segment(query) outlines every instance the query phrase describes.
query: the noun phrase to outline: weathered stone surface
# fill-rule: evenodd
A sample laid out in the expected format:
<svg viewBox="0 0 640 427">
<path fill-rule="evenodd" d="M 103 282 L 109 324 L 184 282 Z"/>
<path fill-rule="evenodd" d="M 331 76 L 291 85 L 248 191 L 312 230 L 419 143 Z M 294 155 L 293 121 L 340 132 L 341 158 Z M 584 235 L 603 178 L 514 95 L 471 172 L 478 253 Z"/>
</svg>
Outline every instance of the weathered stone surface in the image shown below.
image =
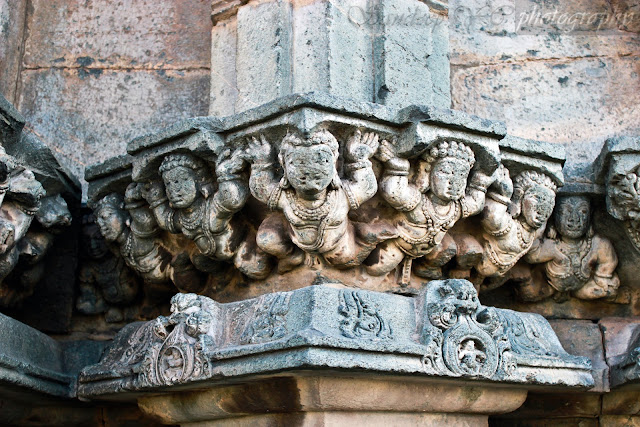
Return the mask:
<svg viewBox="0 0 640 427">
<path fill-rule="evenodd" d="M 589 387 L 593 385 L 588 359 L 567 354 L 544 319 L 539 316 L 481 307 L 470 281 L 433 281 L 416 299 L 352 289 L 340 289 L 316 286 L 285 293 L 270 294 L 253 300 L 224 304 L 193 294 L 178 294 L 172 300 L 172 315 L 149 322 L 128 325 L 117 337 L 99 364 L 87 367 L 80 376 L 79 394 L 87 398 L 98 398 L 122 391 L 152 390 L 169 385 L 195 385 L 200 388 L 204 381 L 215 386 L 219 378 L 301 369 L 361 369 L 372 373 L 412 374 L 414 378 L 427 377 L 481 379 L 524 385 L 551 385 L 569 387 Z"/>
<path fill-rule="evenodd" d="M 0 2 L 0 62 L 3 68 L 0 77 L 0 93 L 11 102 L 15 103 L 20 71 L 24 33 L 25 20 L 27 4 L 27 0 L 4 0 Z"/>
<path fill-rule="evenodd" d="M 603 341 L 601 330 L 598 325 L 586 320 L 550 320 L 549 322 L 554 331 L 557 335 L 560 342 L 569 353 L 586 357 L 590 359 L 592 364 L 592 374 L 595 381 L 595 385 L 591 392 L 607 392 L 609 389 L 609 368 L 605 360 Z M 554 396 L 550 396 L 549 401 L 564 402 L 564 399 L 558 399 Z M 596 407 L 591 414 L 595 416 L 599 413 Z M 579 413 L 576 412 L 572 415 L 588 415 L 585 412 Z"/>
<path fill-rule="evenodd" d="M 202 425 L 223 425 L 236 423 L 259 424 L 281 423 L 307 426 L 318 425 L 394 425 L 405 426 L 413 425 L 436 426 L 440 425 L 469 426 L 486 425 L 486 414 L 505 412 L 518 407 L 527 395 L 519 391 L 475 386 L 462 386 L 414 381 L 401 381 L 396 378 L 328 377 L 314 375 L 300 376 L 283 375 L 275 378 L 233 386 L 222 386 L 199 392 L 142 398 L 138 402 L 143 411 L 158 418 L 165 424 L 198 422 Z"/>
<path fill-rule="evenodd" d="M 604 318 L 599 321 L 599 325 L 602 331 L 605 354 L 607 362 L 610 366 L 616 363 L 620 358 L 625 356 L 626 352 L 635 332 L 640 326 L 638 319 L 630 318 L 617 318 Z"/>
<path fill-rule="evenodd" d="M 508 420 L 514 423 L 513 425 L 524 425 L 532 419 L 544 417 L 547 423 L 554 425 L 558 422 L 562 423 L 563 418 L 579 419 L 580 418 L 597 418 L 601 413 L 602 395 L 594 393 L 551 393 L 529 392 L 525 401 L 522 406 L 511 413 L 500 416 L 496 416 L 497 419 Z"/>
<path fill-rule="evenodd" d="M 59 161 L 77 175 L 82 176 L 86 164 L 104 160 L 116 153 L 125 153 L 126 141 L 141 135 L 178 118 L 202 115 L 207 113 L 208 91 L 209 74 L 207 70 L 189 70 L 121 71 L 79 68 L 75 70 L 31 70 L 24 73 L 24 86 L 20 103 L 21 109 L 29 119 L 29 124 L 47 145 L 57 152 Z"/>
<path fill-rule="evenodd" d="M 452 96 L 453 108 L 507 122 L 510 133 L 516 136 L 569 144 L 580 141 L 597 141 L 616 133 L 637 134 L 638 111 L 635 107 L 638 103 L 638 82 L 635 56 L 618 58 L 587 58 L 565 63 L 546 61 L 506 64 L 490 64 L 452 69 Z M 571 144 L 572 150 L 584 151 L 587 163 L 595 158 L 597 151 L 577 144 Z M 629 96 L 618 96 L 622 93 L 629 93 Z M 615 75 L 616 79 L 608 78 Z"/>
<path fill-rule="evenodd" d="M 51 67 L 62 68 L 119 69 L 125 68 L 142 69 L 182 70 L 197 68 L 208 69 L 210 64 L 210 2 L 206 0 L 154 1 L 149 0 L 139 1 L 134 4 L 122 3 L 117 7 L 109 0 L 99 0 L 88 3 L 81 3 L 65 0 L 37 0 L 32 2 L 29 17 L 29 34 L 26 40 L 24 60 L 26 70 Z"/>
<path fill-rule="evenodd" d="M 613 392 L 603 395 L 602 406 L 602 414 L 609 415 L 636 415 L 640 414 L 640 392 L 636 390 L 629 390 L 625 391 L 621 390 L 613 390 Z"/>
</svg>

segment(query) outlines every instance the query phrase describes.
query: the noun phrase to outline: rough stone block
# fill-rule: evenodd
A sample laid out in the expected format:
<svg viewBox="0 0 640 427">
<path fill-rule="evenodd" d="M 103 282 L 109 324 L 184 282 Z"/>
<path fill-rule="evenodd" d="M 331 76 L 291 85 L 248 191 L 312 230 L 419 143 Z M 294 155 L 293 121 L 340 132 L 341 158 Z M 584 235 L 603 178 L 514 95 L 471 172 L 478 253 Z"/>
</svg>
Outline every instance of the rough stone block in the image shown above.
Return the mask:
<svg viewBox="0 0 640 427">
<path fill-rule="evenodd" d="M 569 320 L 549 320 L 550 325 L 552 326 L 565 350 L 569 353 L 587 357 L 592 361 L 592 372 L 595 382 L 595 387 L 590 391 L 597 392 L 603 392 L 608 391 L 609 387 L 608 377 L 609 373 L 608 366 L 605 361 L 602 335 L 599 326 L 591 321 Z"/>
<path fill-rule="evenodd" d="M 394 0 L 379 3 L 376 20 L 379 24 L 373 27 L 375 33 L 374 50 L 376 57 L 376 86 L 375 100 L 386 105 L 401 106 L 412 104 L 424 104 L 445 107 L 450 107 L 449 84 L 448 86 L 449 64 L 442 57 L 446 57 L 448 50 L 448 22 L 446 18 L 433 13 L 426 4 L 408 0 Z"/>
<path fill-rule="evenodd" d="M 600 320 L 599 325 L 603 333 L 603 340 L 606 360 L 610 366 L 618 361 L 626 355 L 629 345 L 634 333 L 640 326 L 640 322 L 638 318 L 617 318 L 604 318 Z"/>
<path fill-rule="evenodd" d="M 226 21 L 218 23 L 212 28 L 211 45 L 211 92 L 210 97 L 209 114 L 215 116 L 224 116 L 233 114 L 235 111 L 235 106 L 238 94 L 236 75 L 237 22 L 235 16 Z"/>
<path fill-rule="evenodd" d="M 145 0 L 133 2 L 122 2 L 117 5 L 108 0 L 96 0 L 89 2 L 80 2 L 65 0 L 36 0 L 31 2 L 32 6 L 29 22 L 29 36 L 26 40 L 24 61 L 26 68 L 55 67 L 77 68 L 82 67 L 108 68 L 181 69 L 199 67 L 208 69 L 210 58 L 210 0 Z"/>
<path fill-rule="evenodd" d="M 275 98 L 291 93 L 291 50 L 292 46 L 291 23 L 291 2 L 279 0 L 273 2 L 251 3 L 239 8 L 237 18 L 237 58 L 236 62 L 238 93 L 238 98 L 236 104 L 236 111 L 241 111 L 258 106 Z"/>
<path fill-rule="evenodd" d="M 0 74 L 0 91 L 10 102 L 15 103 L 17 84 L 19 80 L 21 58 L 25 17 L 27 0 L 0 0 L 0 64 L 2 64 L 2 71 Z"/>
<path fill-rule="evenodd" d="M 154 130 L 180 118 L 205 115 L 208 108 L 209 70 L 173 71 L 115 71 L 95 69 L 62 70 L 56 69 L 44 69 L 24 72 L 24 89 L 21 96 L 20 109 L 29 120 L 28 124 L 46 144 L 56 152 L 61 163 L 78 176 L 83 176 L 85 165 L 101 161 L 118 154 L 126 153 L 126 143 L 132 138 Z"/>
<path fill-rule="evenodd" d="M 453 107 L 470 113 L 505 121 L 510 134 L 520 137 L 565 143 L 589 140 L 604 140 L 608 135 L 616 133 L 637 133 L 640 113 L 636 107 L 640 100 L 640 81 L 637 77 L 637 57 L 623 58 L 592 58 L 560 63 L 540 61 L 515 64 L 484 65 L 454 68 L 452 72 Z M 579 153 L 586 150 L 579 144 L 573 144 L 571 148 Z M 597 156 L 598 151 L 590 149 L 588 155 L 591 161 Z"/>
</svg>

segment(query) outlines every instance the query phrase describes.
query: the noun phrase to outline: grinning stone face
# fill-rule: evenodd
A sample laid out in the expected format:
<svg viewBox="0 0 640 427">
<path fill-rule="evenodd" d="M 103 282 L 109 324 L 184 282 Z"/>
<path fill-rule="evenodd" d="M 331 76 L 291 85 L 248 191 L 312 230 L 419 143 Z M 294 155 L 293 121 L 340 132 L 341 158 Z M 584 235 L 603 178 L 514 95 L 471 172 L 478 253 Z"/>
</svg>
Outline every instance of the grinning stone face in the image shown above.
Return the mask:
<svg viewBox="0 0 640 427">
<path fill-rule="evenodd" d="M 588 231 L 590 215 L 590 202 L 586 197 L 578 196 L 572 196 L 568 197 L 563 197 L 559 199 L 555 215 L 556 228 L 561 235 L 571 238 L 576 239 L 585 235 Z"/>
<path fill-rule="evenodd" d="M 331 150 L 324 146 L 312 146 L 310 147 L 297 147 L 292 149 L 286 156 L 285 163 L 287 178 L 294 189 L 298 192 L 305 194 L 311 194 L 318 193 L 326 189 L 330 184 L 335 174 L 335 163 Z"/>
</svg>

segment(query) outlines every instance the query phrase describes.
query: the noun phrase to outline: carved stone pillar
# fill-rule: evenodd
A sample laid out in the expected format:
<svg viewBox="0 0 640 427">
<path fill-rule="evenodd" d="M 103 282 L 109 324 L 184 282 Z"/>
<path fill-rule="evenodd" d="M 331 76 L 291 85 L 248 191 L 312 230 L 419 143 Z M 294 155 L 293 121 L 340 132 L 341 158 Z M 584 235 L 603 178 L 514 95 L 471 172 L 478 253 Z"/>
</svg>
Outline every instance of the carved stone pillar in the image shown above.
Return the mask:
<svg viewBox="0 0 640 427">
<path fill-rule="evenodd" d="M 212 63 L 210 115 L 224 116 L 256 107 L 280 97 L 295 93 L 319 92 L 397 107 L 412 104 L 430 105 L 448 108 L 451 102 L 449 77 L 448 42 L 449 28 L 446 3 L 438 1 L 398 0 L 387 1 L 345 0 L 336 1 L 318 0 L 217 1 L 213 2 Z"/>
</svg>

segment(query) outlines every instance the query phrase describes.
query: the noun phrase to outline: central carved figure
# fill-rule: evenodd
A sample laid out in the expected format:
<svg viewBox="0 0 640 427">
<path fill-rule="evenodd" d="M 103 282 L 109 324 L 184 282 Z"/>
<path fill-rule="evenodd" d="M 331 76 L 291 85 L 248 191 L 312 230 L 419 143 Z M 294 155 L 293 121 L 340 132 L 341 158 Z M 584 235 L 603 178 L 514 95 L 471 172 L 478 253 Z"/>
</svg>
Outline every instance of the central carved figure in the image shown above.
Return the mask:
<svg viewBox="0 0 640 427">
<path fill-rule="evenodd" d="M 257 243 L 260 248 L 279 259 L 278 271 L 282 272 L 290 270 L 303 263 L 307 254 L 322 256 L 327 263 L 340 268 L 360 264 L 373 247 L 357 241 L 353 225 L 348 219 L 349 210 L 357 208 L 377 192 L 377 184 L 370 159 L 379 147 L 378 136 L 372 133 L 362 135 L 359 130 L 348 141 L 345 153 L 345 170 L 350 178 L 344 180 L 339 177 L 337 169 L 339 143 L 328 130 L 321 130 L 304 139 L 288 134 L 281 143 L 278 159 L 284 171 L 283 179 L 277 180 L 272 162 L 272 147 L 264 137 L 251 140 L 244 157 L 252 162 L 250 184 L 251 192 L 256 198 L 285 215 L 270 215 L 260 226 L 257 236 Z"/>
<path fill-rule="evenodd" d="M 473 174 L 468 185 L 469 174 L 475 163 L 474 152 L 464 144 L 452 141 L 440 143 L 423 154 L 413 183 L 409 182 L 410 163 L 408 159 L 398 158 L 391 144 L 386 143 L 381 146 L 379 158 L 386 165 L 381 187 L 381 196 L 395 209 L 404 212 L 404 217 L 397 222 L 398 238 L 384 242 L 373 252 L 367 262 L 369 274 L 382 275 L 394 270 L 404 259 L 405 263 L 401 283 L 407 284 L 411 273 L 411 260 L 424 257 L 421 263 L 415 266 L 415 272 L 418 276 L 433 279 L 442 277 L 441 267 L 449 261 L 456 253 L 456 242 L 447 233 L 459 219 L 473 215 L 481 211 L 484 205 L 486 191 L 492 179 L 478 171 Z"/>
</svg>

